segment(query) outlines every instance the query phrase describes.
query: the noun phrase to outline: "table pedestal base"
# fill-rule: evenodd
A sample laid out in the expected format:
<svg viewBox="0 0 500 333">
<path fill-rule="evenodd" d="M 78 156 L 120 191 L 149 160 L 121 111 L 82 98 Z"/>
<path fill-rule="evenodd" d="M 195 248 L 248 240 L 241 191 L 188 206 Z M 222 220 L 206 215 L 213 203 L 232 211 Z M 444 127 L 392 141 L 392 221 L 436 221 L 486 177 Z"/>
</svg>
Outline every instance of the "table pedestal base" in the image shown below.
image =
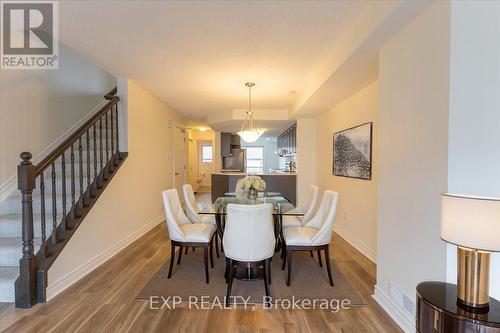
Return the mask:
<svg viewBox="0 0 500 333">
<path fill-rule="evenodd" d="M 236 262 L 234 267 L 233 274 L 234 278 L 245 281 L 252 280 L 259 280 L 264 279 L 264 275 L 263 262 L 250 263 L 240 262 Z"/>
</svg>

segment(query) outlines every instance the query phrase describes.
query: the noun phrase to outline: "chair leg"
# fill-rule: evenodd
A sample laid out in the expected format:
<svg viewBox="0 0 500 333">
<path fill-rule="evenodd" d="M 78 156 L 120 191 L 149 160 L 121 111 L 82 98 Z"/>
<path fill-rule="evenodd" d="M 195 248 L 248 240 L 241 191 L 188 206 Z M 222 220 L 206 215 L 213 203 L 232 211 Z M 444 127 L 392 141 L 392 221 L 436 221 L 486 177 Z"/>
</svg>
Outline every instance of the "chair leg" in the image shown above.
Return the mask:
<svg viewBox="0 0 500 333">
<path fill-rule="evenodd" d="M 329 246 L 328 246 L 324 249 L 325 255 L 325 259 L 327 266 L 327 270 L 330 284 L 333 288 L 334 284 L 333 279 L 331 271 L 331 267 L 329 250 Z"/>
<path fill-rule="evenodd" d="M 265 259 L 264 262 L 264 278 L 265 290 L 266 296 L 270 297 L 269 286 L 269 259 Z"/>
<path fill-rule="evenodd" d="M 283 258 L 282 267 L 282 271 L 286 270 L 285 269 L 285 267 L 287 260 L 287 252 L 285 248 L 283 248 L 283 252 L 285 253 Z"/>
<path fill-rule="evenodd" d="M 282 247 L 282 257 L 283 261 L 282 266 L 282 270 L 286 269 L 285 268 L 286 260 L 287 259 L 286 256 L 286 244 L 287 243 L 283 242 Z"/>
<path fill-rule="evenodd" d="M 188 253 L 188 249 L 190 248 L 186 247 L 185 249 L 185 253 L 183 254 L 187 255 Z M 193 247 L 193 249 L 194 249 L 194 248 Z"/>
<path fill-rule="evenodd" d="M 292 250 L 288 249 L 287 248 L 288 265 L 287 282 L 287 286 L 290 286 L 291 280 L 291 275 L 292 257 Z"/>
<path fill-rule="evenodd" d="M 319 262 L 319 266 L 322 267 L 323 267 L 322 265 L 322 261 L 321 250 L 318 250 L 317 253 Z"/>
<path fill-rule="evenodd" d="M 314 256 L 312 251 L 309 251 L 311 257 L 313 258 Z"/>
<path fill-rule="evenodd" d="M 207 284 L 209 283 L 209 279 L 208 262 L 208 246 L 207 244 L 204 248 L 204 260 L 205 272 L 206 282 Z"/>
<path fill-rule="evenodd" d="M 229 260 L 227 257 L 226 259 L 225 271 L 224 275 L 226 283 L 228 283 L 229 273 Z"/>
<path fill-rule="evenodd" d="M 228 307 L 230 303 L 231 291 L 233 279 L 233 264 L 232 259 L 228 259 L 228 264 L 229 268 L 228 273 L 228 282 L 226 300 L 226 307 Z"/>
<path fill-rule="evenodd" d="M 217 232 L 214 237 L 215 237 L 215 245 L 216 257 L 219 258 L 219 252 L 218 237 Z"/>
<path fill-rule="evenodd" d="M 214 268 L 213 259 L 213 245 L 214 241 L 213 238 L 210 242 L 209 246 L 210 256 L 210 264 L 212 269 Z"/>
<path fill-rule="evenodd" d="M 181 260 L 183 252 L 183 248 L 181 245 L 179 248 L 179 254 L 177 262 L 177 265 L 180 265 Z"/>
<path fill-rule="evenodd" d="M 169 268 L 168 274 L 167 278 L 169 279 L 171 278 L 172 268 L 173 270 L 173 265 L 175 258 L 175 246 L 171 241 L 171 254 Z"/>
<path fill-rule="evenodd" d="M 271 258 L 269 259 L 268 260 L 268 264 L 267 271 L 268 275 L 269 285 L 271 285 L 271 266 L 272 258 Z"/>
</svg>

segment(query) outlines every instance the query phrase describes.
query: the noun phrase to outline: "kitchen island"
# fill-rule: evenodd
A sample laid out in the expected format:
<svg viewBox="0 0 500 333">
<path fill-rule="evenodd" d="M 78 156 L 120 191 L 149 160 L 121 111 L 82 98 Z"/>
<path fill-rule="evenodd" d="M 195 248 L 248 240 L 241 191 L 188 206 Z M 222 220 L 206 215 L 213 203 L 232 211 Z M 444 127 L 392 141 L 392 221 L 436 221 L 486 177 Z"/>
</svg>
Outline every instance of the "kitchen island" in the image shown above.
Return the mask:
<svg viewBox="0 0 500 333">
<path fill-rule="evenodd" d="M 260 176 L 266 183 L 266 191 L 271 192 L 279 192 L 288 200 L 293 204 L 296 205 L 296 173 L 260 173 L 258 174 L 249 174 Z M 241 172 L 221 172 L 217 173 L 212 173 L 212 203 L 219 197 L 224 196 L 224 193 L 231 192 L 235 192 L 236 186 L 239 179 L 243 178 L 248 174 Z"/>
</svg>

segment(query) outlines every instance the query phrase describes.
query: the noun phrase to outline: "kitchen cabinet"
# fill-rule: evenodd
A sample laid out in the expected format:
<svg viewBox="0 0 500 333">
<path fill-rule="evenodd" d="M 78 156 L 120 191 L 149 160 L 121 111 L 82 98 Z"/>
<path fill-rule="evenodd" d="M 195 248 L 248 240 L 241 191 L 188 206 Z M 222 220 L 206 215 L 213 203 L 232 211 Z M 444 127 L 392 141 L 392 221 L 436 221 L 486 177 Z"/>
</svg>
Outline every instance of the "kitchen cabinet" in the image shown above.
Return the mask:
<svg viewBox="0 0 500 333">
<path fill-rule="evenodd" d="M 231 134 L 229 133 L 221 133 L 221 153 L 222 157 L 226 156 L 230 156 L 231 152 Z"/>
<path fill-rule="evenodd" d="M 227 156 L 231 156 L 231 150 L 234 149 L 241 149 L 241 147 L 240 142 L 241 144 L 240 138 L 238 135 L 234 135 L 230 133 L 221 133 L 221 156 L 223 157 Z"/>
<path fill-rule="evenodd" d="M 294 156 L 296 153 L 296 147 L 297 127 L 295 123 L 294 125 L 289 128 L 282 133 L 278 138 L 277 142 L 278 148 L 278 152 L 279 156 Z"/>
</svg>

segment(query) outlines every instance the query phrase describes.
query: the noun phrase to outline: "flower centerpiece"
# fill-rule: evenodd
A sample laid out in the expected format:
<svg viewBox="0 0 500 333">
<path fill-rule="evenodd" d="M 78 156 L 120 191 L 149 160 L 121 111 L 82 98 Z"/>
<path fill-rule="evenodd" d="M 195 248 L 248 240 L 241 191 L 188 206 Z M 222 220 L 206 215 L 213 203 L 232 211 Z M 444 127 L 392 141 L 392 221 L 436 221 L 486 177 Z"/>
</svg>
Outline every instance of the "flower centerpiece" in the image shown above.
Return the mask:
<svg viewBox="0 0 500 333">
<path fill-rule="evenodd" d="M 257 198 L 259 190 L 260 191 L 264 191 L 266 188 L 266 184 L 264 180 L 260 177 L 258 176 L 246 176 L 243 180 L 242 182 L 241 189 L 247 194 L 249 198 Z"/>
</svg>

